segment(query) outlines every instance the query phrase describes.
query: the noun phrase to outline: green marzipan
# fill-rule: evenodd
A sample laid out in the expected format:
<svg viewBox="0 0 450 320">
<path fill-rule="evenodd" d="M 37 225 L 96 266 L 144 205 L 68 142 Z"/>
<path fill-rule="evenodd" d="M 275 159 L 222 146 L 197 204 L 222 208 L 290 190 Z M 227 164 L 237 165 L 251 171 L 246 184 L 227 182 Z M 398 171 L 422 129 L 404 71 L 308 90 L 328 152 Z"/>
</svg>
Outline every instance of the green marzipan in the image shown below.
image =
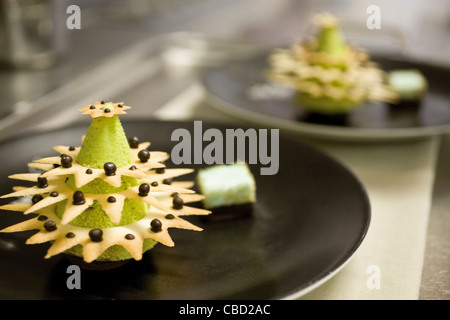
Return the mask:
<svg viewBox="0 0 450 320">
<path fill-rule="evenodd" d="M 92 122 L 88 130 L 77 158 L 77 162 L 82 165 L 88 167 L 100 169 L 103 167 L 106 162 L 112 162 L 119 168 L 129 164 L 132 160 L 129 144 L 120 121 L 117 115 L 112 116 L 114 117 L 101 117 L 93 118 Z"/>
<path fill-rule="evenodd" d="M 321 29 L 318 41 L 318 46 L 317 51 L 326 53 L 334 55 L 341 55 L 346 53 L 347 47 L 344 37 L 341 30 L 335 26 L 331 28 L 323 28 Z"/>
</svg>

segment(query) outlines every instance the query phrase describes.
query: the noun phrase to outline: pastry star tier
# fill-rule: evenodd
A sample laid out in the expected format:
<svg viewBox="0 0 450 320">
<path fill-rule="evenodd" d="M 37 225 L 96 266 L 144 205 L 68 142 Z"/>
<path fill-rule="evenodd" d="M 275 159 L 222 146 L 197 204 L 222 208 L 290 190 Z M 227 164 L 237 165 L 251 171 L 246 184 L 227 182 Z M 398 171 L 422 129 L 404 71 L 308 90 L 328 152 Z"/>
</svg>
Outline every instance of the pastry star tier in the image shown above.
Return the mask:
<svg viewBox="0 0 450 320">
<path fill-rule="evenodd" d="M 92 121 L 87 133 L 82 139 L 82 147 L 66 146 L 55 146 L 54 150 L 61 155 L 38 159 L 28 165 L 32 168 L 39 169 L 43 173 L 25 173 L 13 174 L 9 178 L 37 183 L 32 187 L 15 186 L 13 192 L 1 197 L 22 199 L 0 207 L 0 209 L 31 214 L 35 217 L 4 229 L 0 232 L 15 232 L 31 230 L 39 231 L 26 240 L 27 245 L 52 242 L 45 259 L 63 252 L 80 257 L 87 263 L 95 261 L 117 261 L 131 259 L 140 260 L 144 252 L 150 249 L 158 242 L 167 246 L 175 246 L 168 232 L 168 228 L 178 228 L 198 231 L 202 229 L 185 220 L 181 216 L 192 215 L 207 215 L 210 211 L 185 205 L 203 200 L 203 196 L 190 189 L 193 185 L 193 181 L 172 181 L 172 179 L 192 172 L 192 169 L 176 168 L 166 168 L 163 162 L 169 158 L 168 153 L 157 151 L 149 151 L 150 142 L 141 142 L 135 137 L 127 139 L 118 117 L 130 108 L 122 103 L 114 103 L 101 101 L 81 109 L 82 113 L 91 115 Z"/>
</svg>

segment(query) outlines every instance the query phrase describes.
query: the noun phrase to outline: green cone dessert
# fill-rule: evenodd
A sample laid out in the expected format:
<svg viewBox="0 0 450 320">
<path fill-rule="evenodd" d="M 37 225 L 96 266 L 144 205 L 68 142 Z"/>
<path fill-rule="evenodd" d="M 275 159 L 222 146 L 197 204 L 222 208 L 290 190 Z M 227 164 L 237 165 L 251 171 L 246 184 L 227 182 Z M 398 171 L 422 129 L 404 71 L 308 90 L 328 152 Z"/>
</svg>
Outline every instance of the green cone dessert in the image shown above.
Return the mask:
<svg viewBox="0 0 450 320">
<path fill-rule="evenodd" d="M 141 142 L 135 137 L 127 138 L 118 116 L 130 108 L 122 103 L 114 103 L 101 101 L 81 109 L 82 113 L 91 115 L 92 123 L 83 139 L 81 147 L 65 146 L 57 146 L 53 148 L 61 155 L 39 159 L 29 164 L 31 168 L 40 169 L 43 173 L 30 173 L 14 174 L 9 178 L 37 182 L 33 187 L 16 186 L 13 192 L 1 198 L 26 197 L 24 201 L 14 202 L 0 207 L 4 210 L 37 214 L 33 218 L 1 230 L 1 232 L 16 232 L 30 230 L 40 230 L 25 241 L 29 244 L 52 242 L 45 259 L 63 253 L 82 259 L 83 263 L 125 261 L 131 259 L 140 260 L 145 252 L 158 243 L 168 246 L 175 246 L 168 232 L 168 228 L 179 228 L 200 231 L 200 228 L 181 218 L 185 215 L 202 215 L 211 213 L 206 210 L 187 206 L 186 203 L 201 201 L 203 196 L 192 191 L 193 181 L 176 181 L 172 182 L 172 178 L 191 173 L 192 169 L 172 168 L 165 168 L 164 161 L 168 159 L 168 153 L 156 151 L 149 151 L 150 142 Z"/>
<path fill-rule="evenodd" d="M 390 102 L 396 100 L 396 95 L 386 83 L 386 74 L 371 61 L 369 55 L 348 45 L 345 40 L 336 17 L 327 13 L 314 14 L 314 21 L 318 28 L 318 35 L 310 41 L 303 43 L 296 43 L 289 49 L 279 49 L 272 53 L 269 59 L 270 65 L 267 75 L 269 80 L 275 83 L 287 86 L 296 91 L 300 107 L 308 111 L 320 114 L 345 114 L 360 106 L 365 101 L 386 101 Z"/>
</svg>

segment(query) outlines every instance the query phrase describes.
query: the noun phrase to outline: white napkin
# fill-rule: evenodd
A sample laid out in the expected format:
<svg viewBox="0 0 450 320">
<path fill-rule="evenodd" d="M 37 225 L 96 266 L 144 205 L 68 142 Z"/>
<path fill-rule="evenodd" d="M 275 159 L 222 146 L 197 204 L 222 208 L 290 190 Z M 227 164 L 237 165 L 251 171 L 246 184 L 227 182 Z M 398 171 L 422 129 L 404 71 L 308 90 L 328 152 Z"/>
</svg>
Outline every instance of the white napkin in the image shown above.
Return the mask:
<svg viewBox="0 0 450 320">
<path fill-rule="evenodd" d="M 418 299 L 426 238 L 426 232 L 431 201 L 435 165 L 439 141 L 438 136 L 416 141 L 387 144 L 362 144 L 327 142 L 313 142 L 317 147 L 333 156 L 345 165 L 357 175 L 366 188 L 371 203 L 372 219 L 368 234 L 359 249 L 352 258 L 336 275 L 316 289 L 301 297 L 301 299 L 332 299 L 337 300 L 360 299 L 368 300 L 372 299 L 401 300 Z M 168 120 L 205 120 L 243 122 L 215 110 L 204 102 L 203 89 L 198 85 L 193 85 L 156 112 L 158 118 Z"/>
</svg>

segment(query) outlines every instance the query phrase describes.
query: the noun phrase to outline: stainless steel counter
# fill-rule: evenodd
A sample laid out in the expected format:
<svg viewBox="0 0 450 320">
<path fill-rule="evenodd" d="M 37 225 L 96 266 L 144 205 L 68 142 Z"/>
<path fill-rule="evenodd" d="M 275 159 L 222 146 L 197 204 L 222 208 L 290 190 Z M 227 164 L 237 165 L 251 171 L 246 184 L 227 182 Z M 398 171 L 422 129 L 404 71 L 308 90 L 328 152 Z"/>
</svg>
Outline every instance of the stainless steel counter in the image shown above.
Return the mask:
<svg viewBox="0 0 450 320">
<path fill-rule="evenodd" d="M 450 135 L 448 134 L 442 137 L 436 170 L 436 174 L 428 230 L 420 294 L 419 298 L 426 300 L 439 299 L 446 300 L 450 299 L 450 240 L 449 236 L 450 232 L 450 169 L 449 165 L 450 161 Z"/>
</svg>

